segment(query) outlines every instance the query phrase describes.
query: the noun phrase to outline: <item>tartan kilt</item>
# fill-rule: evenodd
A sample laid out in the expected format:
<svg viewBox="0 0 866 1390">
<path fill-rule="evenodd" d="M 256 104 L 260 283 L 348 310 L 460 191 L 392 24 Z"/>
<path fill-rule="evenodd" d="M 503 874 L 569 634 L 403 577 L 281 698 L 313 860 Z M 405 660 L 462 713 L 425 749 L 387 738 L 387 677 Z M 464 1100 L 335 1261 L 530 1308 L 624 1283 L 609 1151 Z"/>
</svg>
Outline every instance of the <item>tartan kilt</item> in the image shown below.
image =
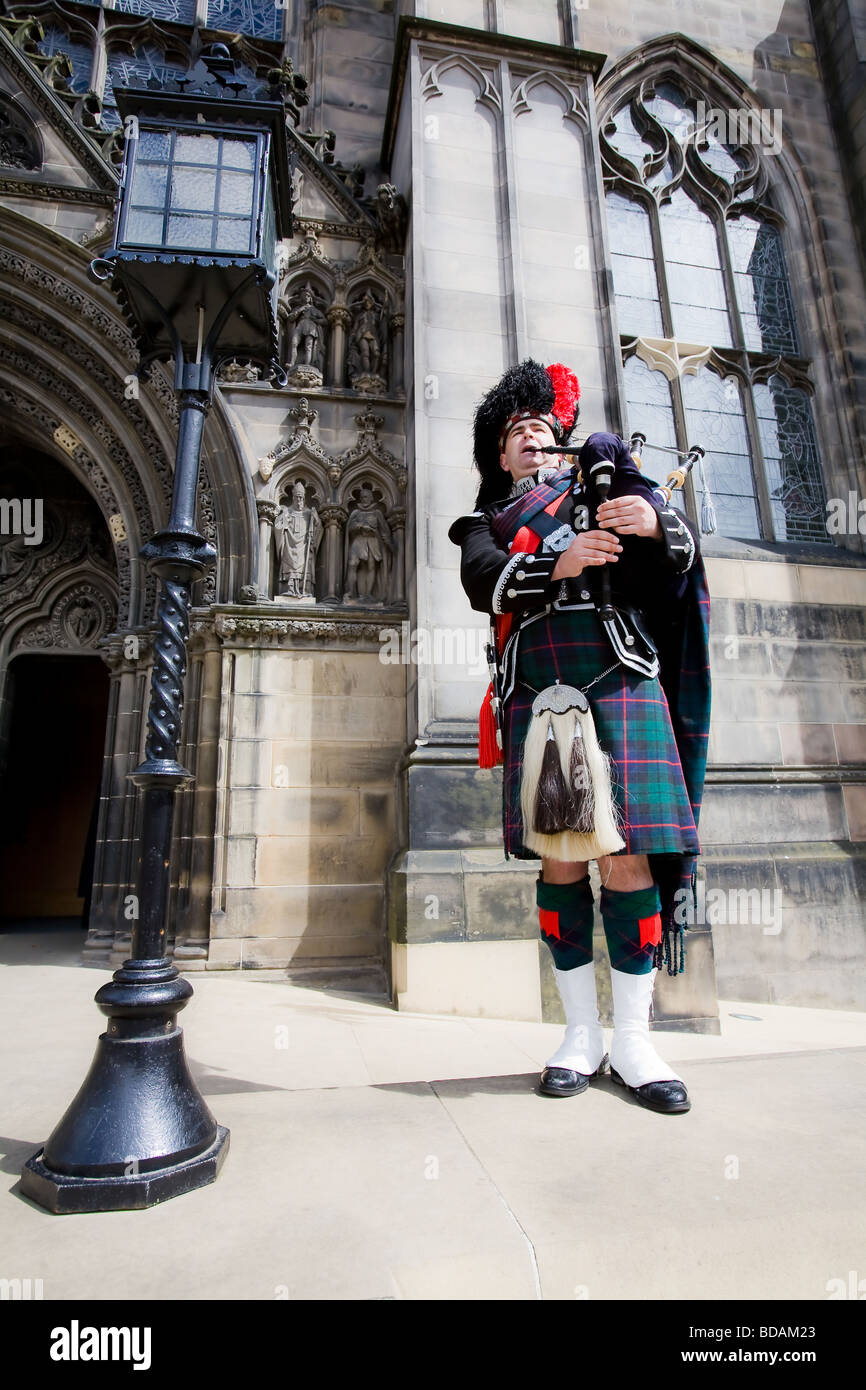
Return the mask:
<svg viewBox="0 0 866 1390">
<path fill-rule="evenodd" d="M 611 780 L 625 854 L 699 854 L 699 841 L 664 692 L 657 678 L 647 678 L 620 664 L 587 693 L 601 749 L 611 757 Z M 616 657 L 594 608 L 563 611 L 553 610 L 518 633 L 515 688 L 503 711 L 503 829 L 506 854 L 522 859 L 539 858 L 537 853 L 524 847 L 520 799 L 523 745 L 528 730 L 535 693 L 557 681 L 582 688 L 613 663 Z"/>
</svg>

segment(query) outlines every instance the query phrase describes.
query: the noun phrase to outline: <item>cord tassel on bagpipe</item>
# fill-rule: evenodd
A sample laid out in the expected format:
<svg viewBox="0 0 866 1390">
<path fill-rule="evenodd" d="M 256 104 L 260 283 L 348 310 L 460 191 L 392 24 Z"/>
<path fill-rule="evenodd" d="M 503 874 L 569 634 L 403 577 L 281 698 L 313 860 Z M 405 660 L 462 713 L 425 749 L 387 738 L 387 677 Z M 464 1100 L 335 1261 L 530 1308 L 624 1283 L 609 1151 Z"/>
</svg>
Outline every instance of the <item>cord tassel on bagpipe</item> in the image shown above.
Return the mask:
<svg viewBox="0 0 866 1390">
<path fill-rule="evenodd" d="M 480 768 L 491 768 L 504 762 L 501 736 L 496 717 L 496 697 L 492 680 L 481 705 L 479 717 L 478 764 Z"/>
</svg>

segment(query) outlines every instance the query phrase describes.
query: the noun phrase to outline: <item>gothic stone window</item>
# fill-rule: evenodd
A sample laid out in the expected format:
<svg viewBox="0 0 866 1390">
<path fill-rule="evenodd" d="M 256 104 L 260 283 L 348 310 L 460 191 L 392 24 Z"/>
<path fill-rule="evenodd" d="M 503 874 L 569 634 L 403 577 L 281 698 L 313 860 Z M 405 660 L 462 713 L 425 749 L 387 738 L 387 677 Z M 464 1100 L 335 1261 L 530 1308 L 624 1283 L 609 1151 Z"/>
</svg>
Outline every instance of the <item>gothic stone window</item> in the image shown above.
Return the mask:
<svg viewBox="0 0 866 1390">
<path fill-rule="evenodd" d="M 49 58 L 61 52 L 69 57 L 73 70 L 71 89 L 82 95 L 92 88 L 95 72 L 104 70 L 96 60 L 100 46 L 107 47 L 107 70 L 102 95 L 104 110 L 101 124 L 110 130 L 119 124 L 112 86 L 144 82 L 153 77 L 162 80 L 169 73 L 185 72 L 188 64 L 175 54 L 165 54 L 160 44 L 149 39 L 136 43 L 133 55 L 126 37 L 118 48 L 112 41 L 113 32 L 125 18 L 152 18 L 166 41 L 186 30 L 177 51 L 188 47 L 189 31 L 198 25 L 278 43 L 282 40 L 290 0 L 198 0 L 117 0 L 105 10 L 110 17 L 104 35 L 93 27 L 93 4 L 66 0 L 63 9 L 57 11 L 58 18 L 43 18 L 44 38 L 38 43 L 39 51 Z M 255 87 L 259 85 L 253 70 L 238 64 L 237 72 Z"/>
<path fill-rule="evenodd" d="M 629 100 L 616 106 L 602 133 L 608 229 L 631 429 L 641 429 L 651 442 L 686 448 L 699 443 L 708 451 L 703 473 L 693 474 L 688 495 L 674 494 L 676 504 L 702 511 L 705 480 L 714 501 L 720 534 L 745 539 L 827 542 L 825 501 L 806 362 L 802 357 L 783 245 L 783 222 L 769 200 L 765 148 L 773 144 L 775 132 L 755 117 L 720 120 L 720 109 L 686 92 L 676 82 L 645 79 Z M 646 454 L 647 472 L 664 473 L 663 455 Z"/>
</svg>

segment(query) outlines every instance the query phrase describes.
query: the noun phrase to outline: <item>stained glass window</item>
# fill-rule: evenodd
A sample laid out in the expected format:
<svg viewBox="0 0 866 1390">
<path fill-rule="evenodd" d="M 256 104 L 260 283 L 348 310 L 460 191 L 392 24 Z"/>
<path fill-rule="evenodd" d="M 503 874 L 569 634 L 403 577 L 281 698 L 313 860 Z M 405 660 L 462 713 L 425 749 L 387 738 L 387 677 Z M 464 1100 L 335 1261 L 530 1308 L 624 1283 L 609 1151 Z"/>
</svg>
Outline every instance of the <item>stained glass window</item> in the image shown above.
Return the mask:
<svg viewBox="0 0 866 1390">
<path fill-rule="evenodd" d="M 647 100 L 646 105 L 659 122 L 680 140 L 684 140 L 690 128 L 694 125 L 695 117 L 689 107 L 684 93 L 672 83 L 664 82 L 655 87 L 655 96 Z"/>
<path fill-rule="evenodd" d="M 283 32 L 283 19 L 289 0 L 238 0 L 208 0 L 208 25 L 212 28 L 221 29 L 279 41 Z"/>
<path fill-rule="evenodd" d="M 669 339 L 660 358 L 658 345 L 636 349 L 651 362 L 698 357 L 709 364 L 669 382 L 662 371 L 651 369 L 629 349 L 625 380 L 630 426 L 646 433 L 650 442 L 675 444 L 681 450 L 698 443 L 707 451 L 703 466 L 693 470 L 694 498 L 699 511 L 707 490 L 714 503 L 720 534 L 738 538 L 826 542 L 825 501 L 815 425 L 808 391 L 790 382 L 803 379 L 794 303 L 776 213 L 762 214 L 759 200 L 766 195 L 761 160 L 735 142 L 749 139 L 745 112 L 735 135 L 721 126 L 709 100 L 702 106 L 672 82 L 643 87 L 605 123 L 603 139 L 631 162 L 635 172 L 620 171 L 610 152 L 606 161 L 607 217 L 618 324 L 624 339 Z M 645 156 L 651 152 L 651 134 L 641 137 L 642 109 L 650 123 L 653 118 L 668 131 L 672 147 L 664 169 L 650 176 Z M 768 383 L 754 380 L 768 369 L 761 353 L 790 360 Z M 646 472 L 663 478 L 667 460 L 646 450 Z M 717 177 L 737 188 L 735 197 L 718 186 Z"/>
<path fill-rule="evenodd" d="M 799 354 L 799 346 L 789 285 L 779 233 L 773 225 L 750 216 L 743 216 L 728 222 L 728 237 L 747 349 Z"/>
<path fill-rule="evenodd" d="M 745 539 L 757 539 L 761 537 L 751 460 L 751 452 L 740 386 L 732 376 L 724 380 L 708 368 L 703 368 L 695 375 L 685 376 L 681 382 L 689 440 L 705 448 L 704 472 L 715 506 L 720 534 Z M 697 504 L 700 509 L 703 498 L 699 477 L 694 479 Z"/>
<path fill-rule="evenodd" d="M 73 70 L 70 89 L 82 95 L 91 89 L 92 57 L 90 48 L 86 44 L 75 40 L 60 26 L 45 24 L 44 29 L 44 37 L 38 44 L 39 53 L 52 57 L 59 53 L 65 54 L 69 57 Z"/>
<path fill-rule="evenodd" d="M 103 125 L 113 129 L 120 123 L 113 91 L 113 86 L 144 86 L 152 76 L 162 82 L 186 70 L 184 65 L 167 62 L 161 49 L 152 44 L 139 47 L 134 58 L 125 53 L 109 51 L 107 63 L 107 72 L 103 100 Z"/>
<path fill-rule="evenodd" d="M 717 233 L 712 221 L 682 189 L 677 189 L 659 211 L 675 336 L 689 342 L 725 347 L 733 346 L 727 308 L 727 298 L 722 273 Z"/>
<path fill-rule="evenodd" d="M 642 137 L 633 121 L 628 105 L 619 110 L 606 132 L 606 137 L 610 145 L 629 160 L 640 170 L 645 156 L 652 153 L 652 146 Z"/>
<path fill-rule="evenodd" d="M 643 472 L 658 483 L 663 482 L 676 463 L 675 457 L 653 446 L 677 448 L 678 444 L 669 383 L 661 372 L 651 370 L 638 356 L 631 356 L 625 364 L 624 373 L 628 415 L 628 432 L 639 431 L 644 434 L 648 442 L 643 455 Z M 674 491 L 671 500 L 673 504 L 683 510 L 683 491 Z"/>
<path fill-rule="evenodd" d="M 661 335 L 663 331 L 656 270 L 648 210 L 639 203 L 616 193 L 609 193 L 607 199 L 608 227 L 619 323 L 622 333 Z"/>
<path fill-rule="evenodd" d="M 152 15 L 157 19 L 190 25 L 194 23 L 196 5 L 195 0 L 114 0 L 114 9 L 141 15 Z"/>
<path fill-rule="evenodd" d="M 740 166 L 727 146 L 722 144 L 714 133 L 707 131 L 705 139 L 698 148 L 698 152 L 702 161 L 715 173 L 726 180 L 729 184 L 733 182 L 740 170 Z"/>
<path fill-rule="evenodd" d="M 753 389 L 767 474 L 776 535 L 779 540 L 827 541 L 826 500 L 821 473 L 811 405 L 805 392 L 792 386 L 777 373 L 766 384 L 756 384 Z"/>
</svg>

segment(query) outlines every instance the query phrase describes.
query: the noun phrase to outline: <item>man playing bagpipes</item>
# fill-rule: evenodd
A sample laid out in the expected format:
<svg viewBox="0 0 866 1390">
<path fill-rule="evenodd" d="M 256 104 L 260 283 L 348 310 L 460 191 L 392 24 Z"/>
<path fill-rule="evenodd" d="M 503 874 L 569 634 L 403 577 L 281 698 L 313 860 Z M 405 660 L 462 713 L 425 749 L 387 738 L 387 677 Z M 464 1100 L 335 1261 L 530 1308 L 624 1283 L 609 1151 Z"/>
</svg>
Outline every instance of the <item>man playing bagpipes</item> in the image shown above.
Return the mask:
<svg viewBox="0 0 866 1390">
<path fill-rule="evenodd" d="M 551 951 L 566 1018 L 565 1040 L 541 1073 L 541 1092 L 558 1096 L 578 1094 L 608 1063 L 597 1007 L 592 945 L 593 901 L 587 861 L 597 860 L 601 881 L 601 914 L 610 956 L 614 1027 L 609 1059 L 612 1077 L 644 1105 L 667 1114 L 690 1109 L 686 1085 L 658 1054 L 650 1041 L 648 1019 L 656 970 L 665 964 L 672 975 L 683 970 L 683 894 L 692 891 L 709 719 L 708 599 L 695 530 L 640 470 L 622 440 L 611 434 L 591 434 L 571 467 L 565 449 L 578 415 L 579 383 L 568 367 L 526 361 L 508 371 L 476 409 L 473 458 L 482 477 L 474 512 L 453 522 L 448 536 L 462 551 L 461 580 L 473 608 L 492 615 L 491 682 L 480 717 L 480 764 L 503 762 L 503 826 L 506 857 L 542 859 L 536 890 L 541 933 Z"/>
</svg>

